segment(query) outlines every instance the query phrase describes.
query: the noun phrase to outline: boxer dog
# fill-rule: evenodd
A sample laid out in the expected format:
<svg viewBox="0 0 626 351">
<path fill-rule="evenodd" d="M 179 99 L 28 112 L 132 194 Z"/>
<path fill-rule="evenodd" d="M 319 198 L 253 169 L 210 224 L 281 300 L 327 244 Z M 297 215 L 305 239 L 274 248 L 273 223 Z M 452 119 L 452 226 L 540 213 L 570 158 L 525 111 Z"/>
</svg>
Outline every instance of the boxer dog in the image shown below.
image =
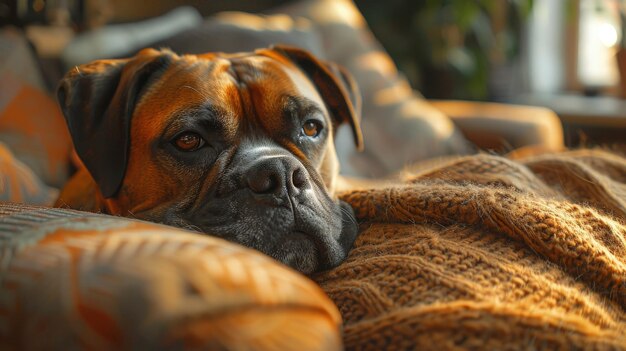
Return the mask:
<svg viewBox="0 0 626 351">
<path fill-rule="evenodd" d="M 146 49 L 129 59 L 95 61 L 70 70 L 59 85 L 58 98 L 77 153 L 83 165 L 62 191 L 57 206 L 131 217 L 195 230 L 229 240 L 258 250 L 304 273 L 309 273 L 334 267 L 344 260 L 357 235 L 357 224 L 350 206 L 334 197 L 339 166 L 332 137 L 340 124 L 349 123 L 358 148 L 362 148 L 362 138 L 358 121 L 359 99 L 358 91 L 349 74 L 336 65 L 320 61 L 308 52 L 293 47 L 275 46 L 250 53 L 227 54 L 179 55 L 167 50 Z"/>
</svg>

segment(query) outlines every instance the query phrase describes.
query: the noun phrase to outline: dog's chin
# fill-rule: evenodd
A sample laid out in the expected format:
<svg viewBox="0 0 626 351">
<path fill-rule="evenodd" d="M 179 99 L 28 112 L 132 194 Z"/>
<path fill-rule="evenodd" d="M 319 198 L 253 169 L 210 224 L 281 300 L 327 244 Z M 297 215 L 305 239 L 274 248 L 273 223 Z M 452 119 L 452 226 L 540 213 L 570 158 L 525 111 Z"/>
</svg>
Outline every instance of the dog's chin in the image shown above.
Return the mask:
<svg viewBox="0 0 626 351">
<path fill-rule="evenodd" d="M 258 223 L 237 223 L 227 228 L 206 227 L 201 228 L 202 232 L 228 240 L 259 251 L 296 270 L 305 274 L 310 274 L 337 265 L 345 258 L 345 254 L 339 250 L 339 243 L 333 240 L 330 244 L 327 238 L 320 237 L 320 233 L 324 232 L 324 228 L 318 228 L 309 232 L 292 228 L 286 229 L 263 225 Z"/>
<path fill-rule="evenodd" d="M 155 215 L 162 223 L 195 229 L 208 235 L 220 237 L 229 241 L 257 250 L 302 273 L 309 274 L 337 266 L 345 259 L 357 235 L 358 227 L 351 207 L 343 201 L 333 201 L 327 198 L 324 202 L 300 199 L 299 205 L 294 208 L 279 206 L 263 206 L 251 201 L 245 196 L 238 197 L 234 196 L 227 199 L 207 199 L 200 208 L 184 212 L 170 208 L 167 215 Z"/>
<path fill-rule="evenodd" d="M 330 203 L 323 208 L 300 205 L 294 214 L 291 209 L 283 207 L 262 207 L 248 203 L 238 202 L 222 208 L 223 212 L 219 215 L 206 207 L 184 221 L 204 233 L 225 239 L 259 251 L 302 273 L 309 274 L 334 267 L 343 261 L 356 235 L 356 225 L 351 210 L 342 209 L 340 203 Z"/>
<path fill-rule="evenodd" d="M 305 274 L 310 274 L 318 270 L 320 266 L 319 257 L 319 251 L 320 251 L 315 242 L 309 235 L 301 231 L 293 231 L 284 236 L 285 238 L 280 244 L 279 248 L 273 252 L 266 253 L 275 259 L 292 268 Z"/>
</svg>

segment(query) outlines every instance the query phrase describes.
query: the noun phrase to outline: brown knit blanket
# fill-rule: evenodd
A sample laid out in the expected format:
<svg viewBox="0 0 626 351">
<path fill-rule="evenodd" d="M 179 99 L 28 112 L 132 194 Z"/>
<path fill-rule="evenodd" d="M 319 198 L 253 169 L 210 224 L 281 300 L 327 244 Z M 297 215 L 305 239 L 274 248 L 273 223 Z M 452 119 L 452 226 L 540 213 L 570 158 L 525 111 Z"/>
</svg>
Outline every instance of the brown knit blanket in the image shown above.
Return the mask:
<svg viewBox="0 0 626 351">
<path fill-rule="evenodd" d="M 604 151 L 580 150 L 557 155 L 548 155 L 516 161 L 489 155 L 466 157 L 412 176 L 404 183 L 389 188 L 354 191 L 341 196 L 353 206 L 362 225 L 362 232 L 348 260 L 338 268 L 314 277 L 338 306 L 344 318 L 344 339 L 347 349 L 451 349 L 456 348 L 487 349 L 566 349 L 579 348 L 626 349 L 626 159 Z"/>
</svg>

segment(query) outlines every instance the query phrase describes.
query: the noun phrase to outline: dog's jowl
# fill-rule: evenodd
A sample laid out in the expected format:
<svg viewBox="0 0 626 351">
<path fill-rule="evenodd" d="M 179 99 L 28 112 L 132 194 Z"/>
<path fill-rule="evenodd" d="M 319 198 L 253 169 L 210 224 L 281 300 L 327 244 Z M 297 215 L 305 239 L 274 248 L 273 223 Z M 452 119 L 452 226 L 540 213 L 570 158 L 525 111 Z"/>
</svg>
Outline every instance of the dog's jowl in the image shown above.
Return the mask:
<svg viewBox="0 0 626 351">
<path fill-rule="evenodd" d="M 351 208 L 334 196 L 338 167 L 333 138 L 335 129 L 344 122 L 351 126 L 358 147 L 362 143 L 358 120 L 358 92 L 349 74 L 336 65 L 320 61 L 307 52 L 296 48 L 278 46 L 249 53 L 230 54 L 178 55 L 168 51 L 147 49 L 128 59 L 96 61 L 70 70 L 59 86 L 58 97 L 78 155 L 84 165 L 63 189 L 56 205 L 126 216 L 188 228 L 227 239 L 259 250 L 296 269 L 306 273 L 333 267 L 344 260 L 357 235 L 357 225 Z"/>
</svg>

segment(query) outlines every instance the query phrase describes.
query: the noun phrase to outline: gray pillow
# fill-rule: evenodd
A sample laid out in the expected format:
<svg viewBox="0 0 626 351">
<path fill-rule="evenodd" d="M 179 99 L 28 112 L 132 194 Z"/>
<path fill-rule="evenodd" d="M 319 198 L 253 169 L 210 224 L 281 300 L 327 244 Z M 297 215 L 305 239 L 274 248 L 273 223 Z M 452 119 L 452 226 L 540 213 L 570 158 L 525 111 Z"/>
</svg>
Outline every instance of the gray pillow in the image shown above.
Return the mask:
<svg viewBox="0 0 626 351">
<path fill-rule="evenodd" d="M 209 52 L 238 52 L 251 51 L 278 43 L 301 47 L 308 50 L 314 54 L 323 57 L 323 52 L 319 35 L 310 21 L 303 18 L 293 18 L 289 16 L 279 14 L 270 16 L 266 15 L 256 15 L 240 12 L 224 12 L 208 18 L 199 26 L 182 31 L 168 38 L 149 45 L 154 48 L 167 47 L 179 54 L 199 54 Z"/>
</svg>

